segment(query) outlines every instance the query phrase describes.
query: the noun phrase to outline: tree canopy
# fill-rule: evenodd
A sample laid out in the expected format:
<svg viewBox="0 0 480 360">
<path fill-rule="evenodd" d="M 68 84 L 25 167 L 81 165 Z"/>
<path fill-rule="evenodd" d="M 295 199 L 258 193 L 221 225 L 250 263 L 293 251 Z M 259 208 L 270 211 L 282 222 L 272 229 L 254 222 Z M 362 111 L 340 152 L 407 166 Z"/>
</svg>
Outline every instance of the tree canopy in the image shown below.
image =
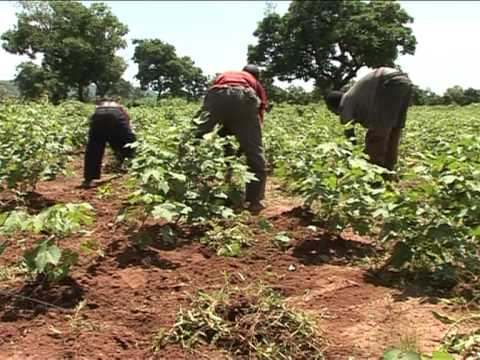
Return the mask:
<svg viewBox="0 0 480 360">
<path fill-rule="evenodd" d="M 17 15 L 17 23 L 12 30 L 5 32 L 1 37 L 4 49 L 9 52 L 28 56 L 33 59 L 42 54 L 42 70 L 66 85 L 77 89 L 79 99 L 83 100 L 84 87 L 93 82 L 99 82 L 105 87 L 115 82 L 120 78 L 126 67 L 124 60 L 115 55 L 116 50 L 126 47 L 126 42 L 123 37 L 127 34 L 128 30 L 127 26 L 119 21 L 104 3 L 93 3 L 88 7 L 77 1 L 63 1 L 31 2 L 21 1 L 21 10 Z M 27 67 L 32 70 L 32 65 L 25 65 L 22 69 Z"/>
<path fill-rule="evenodd" d="M 197 98 L 203 94 L 206 88 L 207 80 L 200 68 L 196 67 L 192 59 L 187 56 L 181 57 L 177 56 L 175 47 L 158 39 L 137 39 L 132 42 L 136 45 L 133 58 L 134 62 L 138 64 L 138 72 L 135 77 L 139 80 L 143 90 L 153 90 L 158 92 L 158 98 L 166 96 L 175 96 L 191 98 Z"/>
<path fill-rule="evenodd" d="M 413 54 L 416 46 L 416 39 L 408 26 L 413 20 L 396 1 L 366 1 L 354 0 L 307 1 L 293 0 L 287 13 L 282 16 L 269 10 L 254 32 L 254 36 L 258 38 L 258 45 L 249 45 L 248 54 L 249 62 L 253 62 L 265 67 L 265 75 L 289 82 L 295 79 L 314 80 L 317 89 L 339 89 L 355 77 L 358 70 L 363 67 L 393 66 L 399 54 Z"/>
<path fill-rule="evenodd" d="M 20 64 L 17 68 L 17 75 L 14 81 L 18 88 L 21 96 L 28 99 L 35 100 L 47 95 L 53 102 L 57 102 L 62 98 L 63 98 L 68 90 L 68 87 L 57 78 L 55 74 L 44 69 L 40 66 L 30 61 L 28 61 Z"/>
</svg>

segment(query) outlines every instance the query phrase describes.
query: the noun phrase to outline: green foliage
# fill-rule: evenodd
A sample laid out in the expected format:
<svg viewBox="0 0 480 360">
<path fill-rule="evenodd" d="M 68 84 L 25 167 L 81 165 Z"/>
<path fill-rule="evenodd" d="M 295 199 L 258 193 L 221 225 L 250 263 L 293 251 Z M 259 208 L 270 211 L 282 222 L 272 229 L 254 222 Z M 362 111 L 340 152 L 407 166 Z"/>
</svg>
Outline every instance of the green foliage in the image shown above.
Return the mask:
<svg viewBox="0 0 480 360">
<path fill-rule="evenodd" d="M 201 69 L 195 66 L 193 60 L 187 56 L 179 57 L 176 53 L 175 47 L 158 39 L 133 40 L 133 44 L 136 45 L 133 58 L 134 62 L 138 64 L 138 74 L 135 76 L 140 82 L 142 89 L 146 90 L 150 89 L 158 92 L 158 99 L 168 96 L 175 97 L 184 97 L 190 99 L 196 99 L 203 95 L 206 88 L 207 79 L 203 74 Z"/>
<path fill-rule="evenodd" d="M 147 96 L 147 93 L 140 88 L 135 86 L 130 82 L 124 79 L 120 79 L 116 82 L 112 82 L 111 84 L 107 84 L 109 88 L 103 89 L 101 83 L 97 94 L 109 97 L 119 98 L 121 103 L 127 106 L 131 105 L 136 104 Z"/>
<path fill-rule="evenodd" d="M 313 118 L 310 114 L 302 113 L 306 128 L 298 138 L 290 139 L 286 131 L 291 132 L 291 129 L 286 129 L 276 136 L 286 136 L 288 142 L 283 144 L 284 150 L 275 149 L 279 152 L 287 151 L 286 155 L 277 156 L 276 174 L 282 177 L 288 178 L 288 185 L 291 190 L 303 196 L 307 205 L 314 206 L 318 217 L 326 228 L 332 231 L 340 231 L 348 227 L 352 227 L 361 234 L 369 234 L 373 232 L 376 224 L 375 219 L 372 215 L 378 206 L 378 202 L 386 190 L 384 185 L 382 176 L 386 171 L 379 167 L 370 164 L 365 158 L 360 146 L 354 146 L 340 134 L 335 134 L 317 119 Z"/>
<path fill-rule="evenodd" d="M 12 101 L 19 97 L 19 90 L 18 88 L 13 81 L 10 81 L 0 80 L 0 103 L 2 103 Z"/>
<path fill-rule="evenodd" d="M 57 281 L 61 280 L 67 276 L 71 266 L 76 264 L 79 255 L 67 249 L 62 251 L 55 245 L 55 241 L 52 239 L 46 239 L 37 243 L 35 247 L 24 252 L 24 262 L 26 265 L 29 272 L 35 275 L 44 274 L 46 277 L 47 281 Z"/>
<path fill-rule="evenodd" d="M 58 204 L 48 208 L 35 215 L 30 215 L 24 211 L 18 210 L 0 214 L 0 233 L 9 234 L 16 232 L 30 232 L 36 234 L 40 234 L 44 233 L 55 236 L 57 238 L 64 238 L 81 230 L 83 225 L 91 225 L 93 221 L 92 217 L 93 211 L 93 207 L 87 203 L 74 204 L 68 203 L 66 204 Z"/>
<path fill-rule="evenodd" d="M 32 227 L 33 232 L 36 233 L 46 232 L 54 235 L 58 238 L 63 238 L 68 236 L 81 230 L 82 226 L 87 225 L 91 225 L 93 222 L 92 216 L 93 208 L 89 203 L 72 204 L 68 203 L 66 204 L 58 204 L 44 210 L 33 218 Z"/>
<path fill-rule="evenodd" d="M 429 89 L 424 90 L 414 85 L 413 90 L 412 104 L 416 105 L 458 105 L 463 106 L 475 103 L 480 103 L 480 90 L 472 88 L 463 89 L 463 88 L 457 85 L 447 89 L 442 96 L 436 94 Z"/>
<path fill-rule="evenodd" d="M 160 117 L 154 122 L 147 125 L 139 134 L 140 141 L 135 144 L 137 154 L 132 163 L 130 185 L 133 190 L 129 196 L 129 205 L 140 207 L 148 215 L 156 219 L 171 222 L 197 223 L 216 218 L 230 218 L 234 215 L 230 205 L 233 199 L 238 198 L 245 182 L 253 180 L 253 175 L 247 171 L 247 167 L 237 157 L 224 157 L 224 146 L 232 140 L 219 137 L 216 131 L 206 135 L 201 139 L 194 138 L 195 125 L 190 121 L 181 120 L 171 114 L 168 109 L 164 109 L 164 118 Z M 232 170 L 233 175 L 230 183 L 225 181 L 225 175 L 229 166 Z"/>
<path fill-rule="evenodd" d="M 28 249 L 24 253 L 24 263 L 28 271 L 34 275 L 44 275 L 47 281 L 58 281 L 66 277 L 71 267 L 77 263 L 78 259 L 78 254 L 68 249 L 63 249 L 59 248 L 58 243 L 64 238 L 80 231 L 83 226 L 92 224 L 93 220 L 93 208 L 87 203 L 79 204 L 58 204 L 44 210 L 36 215 L 31 216 L 24 212 L 16 210 L 9 213 L 0 214 L 0 234 L 11 235 L 17 232 L 21 232 L 35 234 L 40 234 L 45 237 L 37 241 L 33 247 Z"/>
<path fill-rule="evenodd" d="M 396 349 L 394 349 L 386 352 L 383 357 L 383 360 L 421 360 L 420 355 L 414 352 L 410 351 L 403 351 Z"/>
<path fill-rule="evenodd" d="M 325 344 L 314 320 L 307 315 L 287 306 L 275 292 L 261 284 L 254 284 L 246 288 L 234 287 L 227 282 L 225 286 L 218 291 L 210 293 L 199 292 L 186 309 L 182 309 L 178 312 L 176 323 L 171 330 L 160 329 L 153 341 L 153 348 L 157 351 L 169 343 L 180 343 L 183 347 L 190 349 L 202 344 L 210 344 L 227 351 L 233 356 L 260 359 L 296 359 L 300 360 L 323 359 L 323 351 Z"/>
<path fill-rule="evenodd" d="M 447 89 L 444 94 L 442 99 L 444 104 L 454 104 L 463 106 L 468 105 L 472 103 L 480 103 L 480 90 L 469 88 L 464 90 L 463 88 L 457 85 Z"/>
<path fill-rule="evenodd" d="M 23 62 L 17 66 L 17 74 L 15 80 L 15 82 L 19 90 L 22 97 L 27 100 L 40 100 L 44 99 L 50 95 L 53 103 L 57 103 L 60 99 L 64 98 L 68 90 L 66 86 L 61 82 L 56 74 L 49 71 L 29 61 L 30 62 Z"/>
<path fill-rule="evenodd" d="M 444 103 L 442 96 L 438 95 L 429 89 L 430 88 L 425 89 L 421 89 L 419 86 L 415 85 L 413 86 L 412 103 L 414 105 L 440 105 Z"/>
<path fill-rule="evenodd" d="M 448 346 L 449 350 L 453 353 L 462 355 L 464 359 L 469 359 L 476 360 L 479 358 L 480 350 L 480 329 L 477 329 L 468 333 L 460 334 L 452 334 L 448 340 Z"/>
<path fill-rule="evenodd" d="M 67 102 L 58 107 L 48 105 L 34 104 L 25 105 L 21 104 L 8 104 L 0 105 L 0 184 L 4 183 L 10 188 L 16 188 L 23 192 L 30 189 L 34 189 L 39 180 L 52 178 L 64 170 L 72 152 L 85 143 L 87 128 L 87 117 L 91 114 L 92 108 L 76 102 Z"/>
<path fill-rule="evenodd" d="M 291 4 L 287 13 L 282 16 L 274 12 L 269 12 L 259 24 L 254 34 L 258 39 L 258 44 L 254 46 L 250 45 L 248 51 L 249 62 L 255 62 L 266 67 L 266 75 L 289 81 L 294 79 L 315 80 L 315 84 L 318 89 L 334 88 L 339 89 L 355 77 L 358 70 L 364 66 L 375 67 L 388 64 L 393 65 L 399 54 L 414 54 L 416 42 L 411 29 L 407 26 L 413 19 L 394 1 L 380 2 L 376 1 L 366 2 L 358 0 L 354 1 L 306 1 L 294 0 Z"/>
<path fill-rule="evenodd" d="M 292 240 L 289 235 L 285 232 L 278 232 L 273 240 L 274 244 L 281 249 L 285 249 L 289 247 L 292 241 Z"/>
<path fill-rule="evenodd" d="M 480 195 L 480 147 L 476 135 L 480 130 L 479 105 L 423 107 L 411 108 L 404 133 L 397 173 L 391 174 L 367 161 L 361 145 L 354 145 L 343 137 L 344 126 L 320 104 L 311 104 L 306 106 L 279 104 L 267 116 L 264 131 L 264 144 L 269 167 L 285 182 L 285 188 L 301 195 L 325 228 L 336 233 L 351 227 L 355 233 L 368 235 L 382 243 L 391 255 L 386 265 L 395 268 L 432 272 L 446 287 L 463 280 L 476 286 L 480 265 L 478 249 L 480 233 L 480 208 L 478 202 Z M 216 131 L 196 140 L 192 120 L 198 105 L 179 99 L 162 99 L 154 108 L 142 105 L 129 110 L 139 139 L 135 145 L 137 156 L 132 162 L 127 183 L 129 187 L 127 215 L 143 220 L 150 217 L 164 223 L 193 224 L 233 217 L 233 209 L 241 200 L 244 183 L 253 179 L 253 175 L 248 173 L 242 159 L 224 156 L 224 146 L 232 140 L 219 137 Z M 93 108 L 77 102 L 67 102 L 58 107 L 36 104 L 0 104 L 0 180 L 2 185 L 21 191 L 33 188 L 40 179 L 48 179 L 63 171 L 71 153 L 84 144 L 87 128 L 87 118 Z M 28 231 L 17 224 L 25 224 L 26 214 L 19 211 L 0 218 L 4 231 Z M 68 215 L 51 210 L 52 219 L 63 219 Z M 225 177 L 229 165 L 233 170 L 232 182 L 228 183 Z M 385 175 L 395 175 L 399 182 L 384 182 Z M 283 247 L 290 246 L 280 235 L 275 243 Z M 236 236 L 217 229 L 226 238 Z M 236 244 L 230 254 L 238 254 Z M 219 239 L 214 230 L 211 238 Z M 108 188 L 103 189 L 104 195 L 108 196 Z"/>
<path fill-rule="evenodd" d="M 218 221 L 218 220 L 209 222 L 211 229 L 207 231 L 200 241 L 203 244 L 215 250 L 218 256 L 235 257 L 240 256 L 243 248 L 251 246 L 253 242 L 253 234 L 250 229 L 249 225 L 241 223 L 237 218 L 233 224 Z"/>
<path fill-rule="evenodd" d="M 404 259 L 411 263 L 416 263 L 421 266 L 434 265 L 439 275 L 447 281 L 455 277 L 454 269 L 460 262 L 462 266 L 457 270 L 469 274 L 478 274 L 480 267 L 477 251 L 480 236 L 478 220 L 480 215 L 480 208 L 477 201 L 480 195 L 480 147 L 475 136 L 465 135 L 461 140 L 448 142 L 441 139 L 430 153 L 424 151 L 422 155 L 426 157 L 422 164 L 412 168 L 404 174 L 406 179 L 415 179 L 415 186 L 396 190 L 389 194 L 381 210 L 385 222 L 382 236 L 383 240 L 402 240 L 411 256 Z"/>
<path fill-rule="evenodd" d="M 480 349 L 480 330 L 478 326 L 480 318 L 480 314 L 476 313 L 472 313 L 458 319 L 453 318 L 444 314 L 441 314 L 437 312 L 433 312 L 434 317 L 445 324 L 449 325 L 450 327 L 443 339 L 443 348 L 448 350 L 450 353 L 462 356 L 462 359 L 471 360 L 479 359 Z M 466 330 L 462 330 L 462 325 L 467 324 Z M 453 357 L 444 357 L 448 360 L 453 359 Z"/>
<path fill-rule="evenodd" d="M 324 226 L 331 231 L 339 232 L 350 227 L 357 233 L 378 238 L 391 253 L 386 265 L 396 268 L 404 268 L 431 272 L 444 286 L 449 287 L 460 281 L 475 283 L 480 270 L 478 248 L 480 232 L 478 199 L 480 195 L 480 156 L 479 145 L 475 135 L 479 130 L 478 106 L 462 107 L 415 108 L 410 114 L 401 150 L 397 175 L 399 182 L 384 182 L 386 171 L 369 163 L 362 152 L 361 145 L 353 145 L 342 136 L 343 129 L 333 117 L 318 106 L 278 106 L 271 113 L 267 124 L 271 124 L 266 134 L 266 148 L 270 164 L 275 170 L 276 175 L 285 180 L 288 189 L 303 196 Z"/>
<path fill-rule="evenodd" d="M 23 65 L 18 76 L 19 84 L 24 84 L 25 94 L 30 93 L 26 84 L 38 79 L 34 92 L 35 96 L 40 89 L 51 88 L 46 83 L 55 79 L 56 85 L 75 87 L 78 91 L 79 100 L 83 100 L 83 90 L 91 81 L 106 84 L 118 81 L 126 67 L 124 60 L 114 54 L 117 50 L 125 47 L 126 43 L 123 38 L 128 32 L 127 26 L 123 24 L 114 16 L 106 5 L 102 3 L 92 3 L 88 8 L 78 1 L 48 1 L 44 2 L 21 2 L 22 11 L 17 14 L 17 23 L 13 29 L 2 34 L 3 46 L 6 51 L 16 54 L 28 56 L 33 59 L 39 54 L 43 55 L 41 71 L 32 67 Z M 66 97 L 66 92 L 60 95 L 56 92 L 55 97 Z"/>
<path fill-rule="evenodd" d="M 392 349 L 394 350 L 389 350 L 384 353 L 382 360 L 456 360 L 453 356 L 446 352 L 441 351 L 437 351 L 433 352 L 431 356 L 419 354 L 415 352 L 411 351 L 404 351 L 397 349 Z"/>
</svg>

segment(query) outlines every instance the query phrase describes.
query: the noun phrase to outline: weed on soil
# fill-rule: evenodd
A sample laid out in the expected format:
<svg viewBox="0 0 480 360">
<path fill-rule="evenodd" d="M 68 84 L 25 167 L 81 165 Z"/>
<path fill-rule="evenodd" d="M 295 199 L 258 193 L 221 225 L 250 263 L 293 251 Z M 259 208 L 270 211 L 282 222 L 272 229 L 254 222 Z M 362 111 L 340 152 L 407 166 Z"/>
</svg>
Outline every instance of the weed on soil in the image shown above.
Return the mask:
<svg viewBox="0 0 480 360">
<path fill-rule="evenodd" d="M 182 309 L 178 312 L 175 325 L 169 330 L 161 329 L 154 338 L 153 343 L 154 350 L 158 350 L 169 343 L 180 343 L 184 348 L 191 349 L 199 345 L 213 345 L 228 352 L 236 358 L 255 359 L 324 359 L 323 351 L 325 347 L 325 341 L 322 333 L 317 326 L 314 318 L 285 304 L 281 297 L 270 288 L 260 283 L 256 283 L 246 287 L 235 286 L 227 282 L 220 290 L 213 292 L 199 292 L 197 296 L 192 299 L 188 307 Z"/>
</svg>

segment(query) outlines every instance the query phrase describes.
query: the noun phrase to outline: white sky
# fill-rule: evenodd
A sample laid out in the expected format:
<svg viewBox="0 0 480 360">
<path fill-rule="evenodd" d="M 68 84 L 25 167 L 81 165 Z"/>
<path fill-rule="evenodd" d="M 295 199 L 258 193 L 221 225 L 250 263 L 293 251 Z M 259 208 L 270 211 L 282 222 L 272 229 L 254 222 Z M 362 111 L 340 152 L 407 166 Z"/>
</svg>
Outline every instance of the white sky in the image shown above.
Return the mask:
<svg viewBox="0 0 480 360">
<path fill-rule="evenodd" d="M 129 66 L 124 75 L 125 79 L 132 81 L 137 69 L 131 58 L 133 54 L 132 38 L 159 38 L 175 46 L 178 54 L 190 56 L 205 73 L 212 75 L 225 70 L 242 68 L 246 61 L 247 45 L 255 42 L 253 35 L 257 22 L 261 20 L 266 6 L 264 1 L 172 1 L 148 2 L 113 1 L 107 2 L 116 16 L 129 26 L 128 47 L 118 53 L 128 61 Z M 401 1 L 402 6 L 415 19 L 412 28 L 418 43 L 415 56 L 403 56 L 397 61 L 405 71 L 409 73 L 412 81 L 423 88 L 429 88 L 438 93 L 443 93 L 447 88 L 455 85 L 480 89 L 479 61 L 480 57 L 480 2 L 430 1 Z M 27 58 L 7 53 L 0 48 L 0 80 L 14 79 L 15 67 Z M 13 2 L 0 2 L 0 33 L 12 28 L 16 21 L 15 13 L 17 9 Z M 289 1 L 277 2 L 277 9 L 281 14 L 287 10 Z M 362 77 L 369 69 L 361 69 L 358 75 Z"/>
</svg>

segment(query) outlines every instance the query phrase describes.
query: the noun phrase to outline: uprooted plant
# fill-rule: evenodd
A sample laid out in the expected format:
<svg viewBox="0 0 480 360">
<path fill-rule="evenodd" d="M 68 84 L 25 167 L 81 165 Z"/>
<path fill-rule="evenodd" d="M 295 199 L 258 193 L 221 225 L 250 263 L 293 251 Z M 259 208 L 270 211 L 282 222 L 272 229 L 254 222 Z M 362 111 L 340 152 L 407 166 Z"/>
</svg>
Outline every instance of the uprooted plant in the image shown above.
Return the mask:
<svg viewBox="0 0 480 360">
<path fill-rule="evenodd" d="M 268 287 L 260 283 L 256 283 L 246 287 L 234 286 L 227 281 L 220 290 L 212 292 L 199 292 L 196 297 L 192 298 L 188 308 L 182 309 L 178 312 L 176 322 L 170 330 L 160 329 L 153 340 L 153 350 L 157 351 L 171 343 L 180 343 L 185 349 L 192 349 L 199 345 L 212 345 L 227 351 L 236 358 L 257 359 L 294 359 L 299 360 L 324 359 L 323 352 L 326 343 L 314 319 L 308 315 L 292 308 L 285 303 L 278 294 Z"/>
</svg>

